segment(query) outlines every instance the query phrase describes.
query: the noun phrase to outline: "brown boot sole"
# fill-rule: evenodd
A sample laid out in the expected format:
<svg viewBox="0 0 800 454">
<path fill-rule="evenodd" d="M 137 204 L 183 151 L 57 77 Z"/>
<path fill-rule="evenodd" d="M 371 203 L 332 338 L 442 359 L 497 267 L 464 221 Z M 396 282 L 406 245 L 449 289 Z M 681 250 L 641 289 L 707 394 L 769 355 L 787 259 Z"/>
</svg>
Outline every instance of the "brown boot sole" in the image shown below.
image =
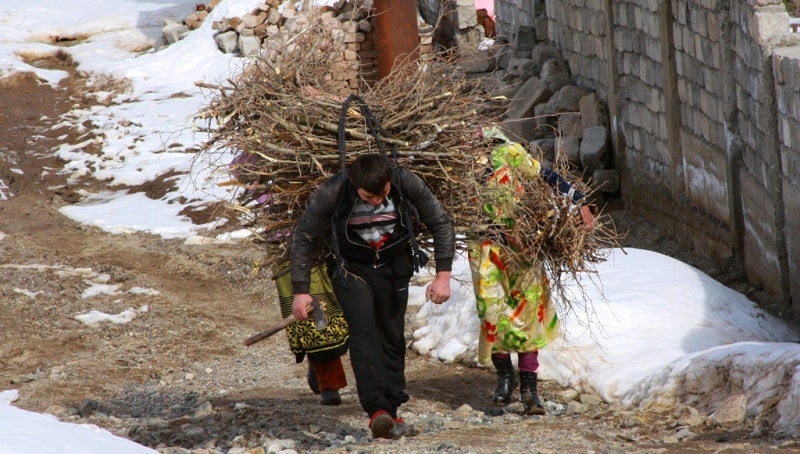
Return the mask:
<svg viewBox="0 0 800 454">
<path fill-rule="evenodd" d="M 392 417 L 388 414 L 382 414 L 375 418 L 375 419 L 372 423 L 371 430 L 373 438 L 393 439 L 392 431 L 395 425 Z"/>
<path fill-rule="evenodd" d="M 523 413 L 525 415 L 545 415 L 546 413 L 545 409 L 542 407 L 537 406 L 533 406 L 524 410 Z"/>
</svg>

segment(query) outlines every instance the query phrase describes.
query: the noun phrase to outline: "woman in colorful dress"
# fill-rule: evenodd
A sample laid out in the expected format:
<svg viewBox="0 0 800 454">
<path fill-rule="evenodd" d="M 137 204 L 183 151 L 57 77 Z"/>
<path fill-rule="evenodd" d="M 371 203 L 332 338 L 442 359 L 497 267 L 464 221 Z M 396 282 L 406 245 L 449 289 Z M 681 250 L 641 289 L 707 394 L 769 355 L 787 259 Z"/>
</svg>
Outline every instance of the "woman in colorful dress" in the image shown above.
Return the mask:
<svg viewBox="0 0 800 454">
<path fill-rule="evenodd" d="M 538 351 L 560 335 L 559 320 L 551 299 L 549 284 L 540 257 L 526 257 L 527 263 L 511 262 L 508 251 L 519 247 L 514 238 L 503 233 L 470 242 L 469 257 L 480 324 L 478 363 L 487 366 L 491 363 L 496 368 L 497 382 L 493 397 L 494 405 L 504 406 L 510 403 L 513 391 L 520 385 L 520 396 L 526 415 L 546 414 L 537 391 Z M 522 145 L 512 142 L 496 126 L 482 129 L 482 138 L 502 142 L 491 150 L 486 185 L 492 200 L 484 205 L 484 211 L 494 224 L 510 230 L 514 224 L 515 205 L 524 194 L 519 178 L 523 176 L 540 176 L 559 193 L 571 198 L 580 211 L 585 227 L 592 230 L 595 220 L 588 206 L 584 204 L 584 194 L 573 190 L 568 182 L 554 171 L 542 168 L 540 163 L 531 157 Z M 517 353 L 519 373 L 518 381 L 511 354 Z"/>
<path fill-rule="evenodd" d="M 311 274 L 310 289 L 311 294 L 318 299 L 326 315 L 327 325 L 322 332 L 315 328 L 313 317 L 290 324 L 286 329 L 290 349 L 299 364 L 306 356 L 308 361 L 307 381 L 312 392 L 320 395 L 320 404 L 325 405 L 341 405 L 340 390 L 348 386 L 341 357 L 347 353 L 349 336 L 348 326 L 328 276 L 325 265 L 312 268 Z M 285 267 L 277 270 L 273 276 L 279 296 L 281 314 L 284 319 L 292 314 L 293 294 L 288 262 Z"/>
</svg>

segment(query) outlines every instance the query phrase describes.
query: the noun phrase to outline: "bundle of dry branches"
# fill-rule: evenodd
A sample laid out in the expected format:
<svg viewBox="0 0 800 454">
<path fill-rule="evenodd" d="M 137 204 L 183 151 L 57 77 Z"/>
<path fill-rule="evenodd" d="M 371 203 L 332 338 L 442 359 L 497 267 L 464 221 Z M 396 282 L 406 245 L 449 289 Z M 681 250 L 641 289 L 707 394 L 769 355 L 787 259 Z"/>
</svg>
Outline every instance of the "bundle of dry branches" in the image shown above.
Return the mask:
<svg viewBox="0 0 800 454">
<path fill-rule="evenodd" d="M 330 73 L 337 63 L 337 42 L 320 26 L 295 37 L 277 53 L 268 53 L 253 61 L 249 68 L 227 87 L 217 87 L 219 93 L 200 116 L 214 121 L 213 138 L 207 145 L 244 154 L 235 164 L 237 180 L 245 189 L 239 202 L 243 206 L 267 192 L 271 200 L 261 211 L 261 223 L 266 237 L 293 225 L 301 214 L 307 197 L 320 182 L 341 169 L 338 136 L 343 102 L 350 93 L 343 91 Z M 496 119 L 489 113 L 498 102 L 487 100 L 474 81 L 452 76 L 452 67 L 446 62 L 430 62 L 425 69 L 418 70 L 417 64 L 398 65 L 395 72 L 372 86 L 365 85 L 359 95 L 381 126 L 383 133 L 373 136 L 366 126 L 365 117 L 358 103 L 352 104 L 345 118 L 345 156 L 348 163 L 363 153 L 382 151 L 396 155 L 399 163 L 412 169 L 430 185 L 460 224 L 476 220 L 472 167 L 476 150 L 476 134 L 480 127 Z"/>
<path fill-rule="evenodd" d="M 567 304 L 572 298 L 565 293 L 564 279 L 568 277 L 578 283 L 578 274 L 593 273 L 597 263 L 604 261 L 610 247 L 619 247 L 619 236 L 614 226 L 602 214 L 598 214 L 592 229 L 588 229 L 580 213 L 580 205 L 573 200 L 573 191 L 581 191 L 587 198 L 591 193 L 591 188 L 579 178 L 571 174 L 565 163 L 560 163 L 553 169 L 572 182 L 572 191 L 567 194 L 562 194 L 541 177 L 516 173 L 514 177 L 515 193 L 520 195 L 509 198 L 509 190 L 483 186 L 479 200 L 485 212 L 493 210 L 487 208 L 500 201 L 513 214 L 509 219 L 496 221 L 481 232 L 480 236 L 492 238 L 504 251 L 503 255 L 513 268 L 526 269 L 534 265 L 540 265 L 547 276 L 552 288 L 559 296 L 558 301 Z"/>
<path fill-rule="evenodd" d="M 208 150 L 232 150 L 239 155 L 231 167 L 237 183 L 243 187 L 238 200 L 240 209 L 249 209 L 258 198 L 258 221 L 261 238 L 274 241 L 282 251 L 269 255 L 269 260 L 284 261 L 285 239 L 302 213 L 309 195 L 323 181 L 341 169 L 340 148 L 348 163 L 361 154 L 382 151 L 396 157 L 398 163 L 422 177 L 453 217 L 458 232 L 479 235 L 489 230 L 496 231 L 485 216 L 484 206 L 492 196 L 482 182 L 491 145 L 477 136 L 481 127 L 494 123 L 503 101 L 492 99 L 480 90 L 477 81 L 456 76 L 451 61 L 398 64 L 393 73 L 372 86 L 364 85 L 358 96 L 368 107 L 367 111 L 357 102 L 344 109 L 342 103 L 349 95 L 331 78 L 332 58 L 340 44 L 321 27 L 294 36 L 281 48 L 254 60 L 251 66 L 228 87 L 217 87 L 219 93 L 201 115 L 213 124 L 213 138 L 208 145 Z M 545 183 L 537 179 L 523 183 L 532 186 L 519 206 L 516 225 L 508 233 L 520 239 L 524 247 L 512 252 L 525 261 L 533 257 L 548 260 L 553 279 L 565 271 L 573 274 L 590 270 L 592 264 L 602 260 L 601 248 L 614 244 L 615 234 L 600 223 L 592 233 L 583 229 L 575 206 L 554 196 Z M 369 131 L 370 114 L 379 122 L 380 131 Z M 577 178 L 574 182 L 587 194 L 592 191 Z M 341 119 L 345 134 L 339 136 Z"/>
</svg>

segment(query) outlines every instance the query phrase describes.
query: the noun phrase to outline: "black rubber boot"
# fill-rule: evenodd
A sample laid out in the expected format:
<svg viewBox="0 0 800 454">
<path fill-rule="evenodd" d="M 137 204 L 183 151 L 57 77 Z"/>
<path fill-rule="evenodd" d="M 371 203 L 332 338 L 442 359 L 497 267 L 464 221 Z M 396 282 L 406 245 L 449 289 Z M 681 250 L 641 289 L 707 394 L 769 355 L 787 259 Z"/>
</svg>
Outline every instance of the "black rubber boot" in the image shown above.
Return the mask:
<svg viewBox="0 0 800 454">
<path fill-rule="evenodd" d="M 335 406 L 341 404 L 341 397 L 338 390 L 321 390 L 321 397 L 320 404 L 325 405 Z"/>
<path fill-rule="evenodd" d="M 520 390 L 521 398 L 524 408 L 523 413 L 526 415 L 544 415 L 545 411 L 538 395 L 537 390 L 538 379 L 536 372 L 527 372 L 519 371 L 520 381 Z"/>
<path fill-rule="evenodd" d="M 496 369 L 497 375 L 497 382 L 493 397 L 493 403 L 498 406 L 503 406 L 508 405 L 511 401 L 511 395 L 518 384 L 513 364 L 510 356 L 503 358 L 492 356 L 492 362 Z"/>
</svg>

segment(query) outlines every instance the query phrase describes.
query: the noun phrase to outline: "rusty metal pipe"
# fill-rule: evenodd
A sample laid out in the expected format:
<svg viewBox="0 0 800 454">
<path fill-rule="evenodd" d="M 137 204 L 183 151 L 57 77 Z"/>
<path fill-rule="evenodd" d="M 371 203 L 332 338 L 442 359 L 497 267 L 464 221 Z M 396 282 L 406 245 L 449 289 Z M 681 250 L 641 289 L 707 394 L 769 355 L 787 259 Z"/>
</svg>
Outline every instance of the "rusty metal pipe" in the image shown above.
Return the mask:
<svg viewBox="0 0 800 454">
<path fill-rule="evenodd" d="M 396 65 L 416 61 L 418 57 L 419 34 L 417 23 L 417 2 L 409 0 L 375 0 L 373 4 L 376 16 L 374 21 L 375 29 L 375 39 L 374 43 L 377 54 L 379 76 L 383 78 L 390 74 Z"/>
</svg>

